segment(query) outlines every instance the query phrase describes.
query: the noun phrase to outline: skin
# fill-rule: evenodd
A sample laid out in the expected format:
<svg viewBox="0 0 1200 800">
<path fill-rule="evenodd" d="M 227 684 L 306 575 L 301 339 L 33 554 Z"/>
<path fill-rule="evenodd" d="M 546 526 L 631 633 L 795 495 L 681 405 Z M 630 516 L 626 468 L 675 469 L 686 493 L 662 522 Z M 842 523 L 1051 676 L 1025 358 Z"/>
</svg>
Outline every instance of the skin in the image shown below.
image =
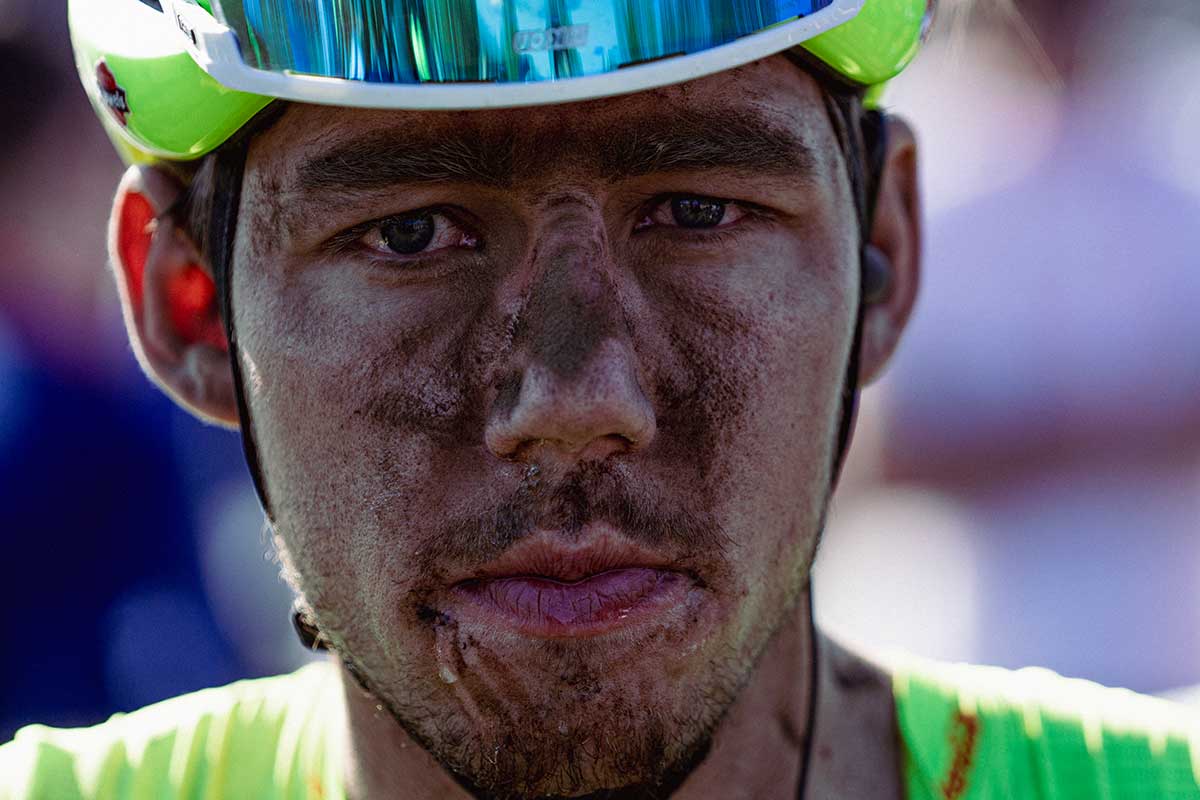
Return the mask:
<svg viewBox="0 0 1200 800">
<path fill-rule="evenodd" d="M 805 740 L 815 737 L 807 797 L 900 797 L 887 670 L 823 638 L 813 676 L 808 580 L 830 491 L 833 450 L 857 307 L 859 234 L 844 164 L 815 82 L 781 56 L 679 86 L 571 106 L 458 113 L 349 110 L 296 106 L 253 142 L 248 160 L 233 272 L 235 317 L 245 380 L 282 560 L 313 620 L 361 680 L 346 679 L 350 791 L 359 798 L 494 797 L 640 796 L 795 798 Z M 478 621 L 450 587 L 516 544 L 539 538 L 583 545 L 603 534 L 655 553 L 689 576 L 683 597 L 653 620 L 590 639 L 536 639 Z M 182 331 L 170 280 L 196 263 L 196 250 L 179 229 L 162 221 L 148 229 L 144 266 L 130 248 L 114 247 L 132 340 L 145 366 L 180 402 L 210 420 L 237 423 L 226 352 Z M 915 298 L 919 247 L 914 145 L 906 128 L 895 121 L 872 241 L 893 264 L 892 292 L 864 318 L 862 380 L 877 376 L 895 345 Z M 797 143 L 790 173 L 721 158 L 642 161 L 636 174 L 613 175 L 614 154 L 640 152 L 656 118 L 675 119 L 694 141 L 724 142 L 722 131 L 781 131 Z M 373 167 L 340 184 L 360 147 L 427 136 L 434 142 L 465 131 L 468 140 L 500 142 L 513 157 L 394 184 Z M 447 210 L 436 252 L 415 263 L 368 252 L 380 240 L 370 221 L 428 207 Z M 160 169 L 130 171 L 114 204 L 113 242 L 137 234 L 134 199 L 165 210 L 179 190 Z M 716 232 L 678 228 L 668 202 L 676 195 L 726 198 L 726 220 Z M 809 688 L 817 681 L 817 729 L 808 730 Z M 145 291 L 129 289 L 141 270 Z"/>
</svg>

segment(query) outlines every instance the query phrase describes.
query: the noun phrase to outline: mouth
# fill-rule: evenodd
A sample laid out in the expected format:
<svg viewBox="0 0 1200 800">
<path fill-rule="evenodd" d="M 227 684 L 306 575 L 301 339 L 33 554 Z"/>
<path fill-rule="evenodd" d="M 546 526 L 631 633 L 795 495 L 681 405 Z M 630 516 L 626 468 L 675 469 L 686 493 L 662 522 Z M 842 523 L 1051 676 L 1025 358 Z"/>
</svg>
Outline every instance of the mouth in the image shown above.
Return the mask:
<svg viewBox="0 0 1200 800">
<path fill-rule="evenodd" d="M 608 530 L 591 536 L 585 530 L 585 545 L 569 545 L 549 534 L 538 534 L 512 548 L 507 554 L 453 585 L 452 594 L 463 601 L 460 616 L 527 636 L 552 639 L 593 637 L 621 629 L 663 621 L 686 602 L 689 592 L 698 584 L 694 576 L 659 555 L 630 543 Z"/>
</svg>

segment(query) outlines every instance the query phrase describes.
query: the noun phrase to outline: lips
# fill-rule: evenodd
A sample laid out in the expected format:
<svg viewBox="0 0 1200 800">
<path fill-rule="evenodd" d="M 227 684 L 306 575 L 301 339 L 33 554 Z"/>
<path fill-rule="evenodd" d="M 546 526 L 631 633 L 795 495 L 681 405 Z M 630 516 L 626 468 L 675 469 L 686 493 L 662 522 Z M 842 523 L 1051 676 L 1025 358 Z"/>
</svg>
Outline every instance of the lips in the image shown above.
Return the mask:
<svg viewBox="0 0 1200 800">
<path fill-rule="evenodd" d="M 517 545 L 499 559 L 453 585 L 453 595 L 462 602 L 461 615 L 537 638 L 572 638 L 596 636 L 623 627 L 650 622 L 682 603 L 692 582 L 687 573 L 672 566 L 667 560 L 609 534 L 600 534 L 585 546 L 568 548 L 547 534 Z"/>
</svg>

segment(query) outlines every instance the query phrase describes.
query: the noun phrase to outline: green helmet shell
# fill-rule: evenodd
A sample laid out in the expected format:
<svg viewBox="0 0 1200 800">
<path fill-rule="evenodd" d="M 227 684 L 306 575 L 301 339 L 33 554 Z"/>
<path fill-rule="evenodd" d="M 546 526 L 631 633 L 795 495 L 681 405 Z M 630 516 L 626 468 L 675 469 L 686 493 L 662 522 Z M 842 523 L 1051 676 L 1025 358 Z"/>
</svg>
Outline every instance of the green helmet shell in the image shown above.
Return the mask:
<svg viewBox="0 0 1200 800">
<path fill-rule="evenodd" d="M 69 0 L 69 25 L 79 75 L 96 112 L 124 162 L 193 161 L 221 146 L 274 98 L 232 90 L 218 83 L 196 63 L 168 15 L 140 0 Z M 854 19 L 800 45 L 846 80 L 867 89 L 868 102 L 877 99 L 883 84 L 901 72 L 917 53 L 928 18 L 930 0 L 868 0 Z M 208 0 L 192 0 L 209 11 Z"/>
<path fill-rule="evenodd" d="M 229 90 L 207 75 L 187 52 L 165 14 L 137 0 L 69 0 L 68 16 L 77 69 L 95 111 L 125 163 L 142 163 L 162 160 L 185 161 L 197 159 L 223 144 L 272 99 Z M 112 77 L 111 89 L 106 91 L 103 78 L 105 71 Z"/>
</svg>

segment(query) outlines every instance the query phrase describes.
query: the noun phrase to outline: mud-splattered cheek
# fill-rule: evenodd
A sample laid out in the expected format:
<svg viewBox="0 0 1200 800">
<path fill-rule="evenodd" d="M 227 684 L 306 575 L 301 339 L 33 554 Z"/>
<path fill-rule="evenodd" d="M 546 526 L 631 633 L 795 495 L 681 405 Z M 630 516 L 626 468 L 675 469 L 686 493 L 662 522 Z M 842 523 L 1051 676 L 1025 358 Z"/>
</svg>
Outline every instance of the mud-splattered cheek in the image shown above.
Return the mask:
<svg viewBox="0 0 1200 800">
<path fill-rule="evenodd" d="M 462 330 L 453 323 L 465 317 L 463 292 L 452 303 L 446 292 L 403 293 L 385 282 L 364 280 L 358 266 L 294 264 L 264 245 L 245 261 L 237 277 L 238 327 L 248 369 L 247 391 L 276 520 L 305 581 L 311 603 L 331 608 L 355 608 L 363 618 L 350 622 L 350 629 L 380 629 L 384 606 L 394 606 L 396 574 L 403 574 L 402 554 L 420 547 L 412 533 L 429 524 L 428 509 L 437 507 L 436 442 L 417 428 L 451 429 L 465 412 L 464 388 L 445 369 Z M 375 512 L 387 506 L 386 524 Z"/>
<path fill-rule="evenodd" d="M 741 521 L 746 534 L 746 575 L 750 585 L 771 587 L 775 602 L 801 588 L 796 584 L 806 573 L 828 498 L 836 427 L 841 415 L 841 397 L 853 328 L 848 293 L 820 281 L 812 281 L 807 291 L 782 308 L 774 306 L 764 318 L 768 321 L 763 338 L 768 345 L 757 354 L 758 376 L 746 398 L 753 410 L 732 454 L 734 494 L 743 500 L 733 512 Z"/>
<path fill-rule="evenodd" d="M 646 332 L 643 347 L 659 355 L 658 405 L 667 411 L 659 420 L 659 449 L 678 477 L 687 476 L 689 496 L 699 498 L 720 518 L 731 542 L 725 557 L 733 572 L 723 593 L 742 635 L 748 635 L 766 606 L 778 602 L 791 591 L 800 560 L 807 559 L 824 505 L 834 428 L 840 413 L 840 395 L 853 327 L 850 259 L 834 235 L 765 249 L 751 263 L 720 270 L 658 270 L 646 284 L 652 316 L 639 328 Z"/>
</svg>

